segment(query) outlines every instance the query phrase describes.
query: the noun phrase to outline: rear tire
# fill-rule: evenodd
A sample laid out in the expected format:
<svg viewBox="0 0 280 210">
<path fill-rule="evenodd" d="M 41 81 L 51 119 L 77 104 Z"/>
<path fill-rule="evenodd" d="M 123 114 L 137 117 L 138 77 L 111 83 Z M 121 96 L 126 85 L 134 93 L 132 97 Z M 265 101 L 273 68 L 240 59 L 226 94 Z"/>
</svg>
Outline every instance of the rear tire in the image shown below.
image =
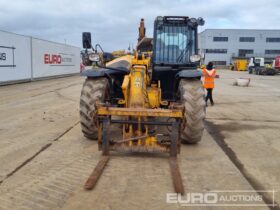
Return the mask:
<svg viewBox="0 0 280 210">
<path fill-rule="evenodd" d="M 107 96 L 108 96 L 109 88 L 109 84 L 107 79 L 105 78 L 94 78 L 96 79 L 87 78 L 84 83 L 81 93 L 80 100 L 80 118 L 81 128 L 83 133 L 86 138 L 93 140 L 97 140 L 98 136 L 97 128 L 97 124 L 95 116 L 96 114 L 96 102 L 104 102 Z"/>
<path fill-rule="evenodd" d="M 181 102 L 185 105 L 185 122 L 183 127 L 181 131 L 181 139 L 183 143 L 195 144 L 201 140 L 203 134 L 204 126 L 205 113 L 206 111 L 205 106 L 205 102 L 204 89 L 201 81 L 196 79 L 181 79 L 179 85 L 179 89 L 181 98 Z"/>
<path fill-rule="evenodd" d="M 266 71 L 266 75 L 268 75 L 272 76 L 276 74 L 276 70 L 272 68 L 268 68 Z"/>
</svg>

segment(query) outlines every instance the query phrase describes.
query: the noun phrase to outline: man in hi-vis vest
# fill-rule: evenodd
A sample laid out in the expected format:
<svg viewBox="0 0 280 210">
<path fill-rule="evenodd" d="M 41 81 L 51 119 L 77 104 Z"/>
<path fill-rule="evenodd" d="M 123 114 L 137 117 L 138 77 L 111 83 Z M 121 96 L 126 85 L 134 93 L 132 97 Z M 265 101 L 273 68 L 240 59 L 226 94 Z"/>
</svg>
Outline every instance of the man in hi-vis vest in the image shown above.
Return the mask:
<svg viewBox="0 0 280 210">
<path fill-rule="evenodd" d="M 211 62 L 209 62 L 207 66 L 203 69 L 204 79 L 204 87 L 207 91 L 207 94 L 205 99 L 206 103 L 206 107 L 207 106 L 207 102 L 209 98 L 212 106 L 215 104 L 214 103 L 212 95 L 213 90 L 215 86 L 214 82 L 216 74 L 216 70 L 213 67 L 213 63 Z"/>
</svg>

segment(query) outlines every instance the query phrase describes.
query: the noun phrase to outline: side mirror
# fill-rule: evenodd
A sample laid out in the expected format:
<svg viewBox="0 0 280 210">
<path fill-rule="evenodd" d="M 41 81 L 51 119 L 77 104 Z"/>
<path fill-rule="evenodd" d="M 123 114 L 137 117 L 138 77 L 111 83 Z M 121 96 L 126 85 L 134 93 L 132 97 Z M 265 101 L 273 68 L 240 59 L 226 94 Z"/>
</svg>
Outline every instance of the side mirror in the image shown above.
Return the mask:
<svg viewBox="0 0 280 210">
<path fill-rule="evenodd" d="M 90 49 L 92 47 L 91 42 L 91 33 L 89 32 L 83 32 L 82 34 L 82 38 L 83 48 L 88 49 Z"/>
</svg>

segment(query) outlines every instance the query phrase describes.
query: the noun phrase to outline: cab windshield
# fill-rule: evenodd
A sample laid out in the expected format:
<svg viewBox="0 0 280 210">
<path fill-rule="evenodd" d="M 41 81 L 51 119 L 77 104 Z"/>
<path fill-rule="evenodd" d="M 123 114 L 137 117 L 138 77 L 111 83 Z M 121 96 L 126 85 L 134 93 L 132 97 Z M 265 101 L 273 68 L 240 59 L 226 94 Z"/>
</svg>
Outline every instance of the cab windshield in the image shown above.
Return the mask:
<svg viewBox="0 0 280 210">
<path fill-rule="evenodd" d="M 187 26 L 161 26 L 156 32 L 156 42 L 155 63 L 159 63 L 182 64 L 189 63 L 189 58 L 191 54 L 195 53 L 195 31 Z"/>
</svg>

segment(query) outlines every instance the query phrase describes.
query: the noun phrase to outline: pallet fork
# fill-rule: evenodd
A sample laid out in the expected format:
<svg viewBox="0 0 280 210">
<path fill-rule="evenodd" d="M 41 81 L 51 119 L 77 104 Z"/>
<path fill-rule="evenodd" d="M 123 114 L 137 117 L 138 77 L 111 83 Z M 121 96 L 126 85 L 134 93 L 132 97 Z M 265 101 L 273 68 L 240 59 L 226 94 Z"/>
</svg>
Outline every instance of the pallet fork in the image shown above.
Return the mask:
<svg viewBox="0 0 280 210">
<path fill-rule="evenodd" d="M 88 190 L 90 190 L 96 186 L 97 182 L 110 158 L 109 153 L 111 151 L 122 151 L 145 152 L 161 152 L 170 153 L 169 162 L 174 188 L 176 193 L 184 194 L 185 193 L 180 171 L 177 161 L 177 154 L 180 153 L 180 128 L 183 115 L 183 109 L 180 107 L 176 109 L 150 109 L 128 108 L 118 108 L 99 105 L 98 109 L 99 129 L 99 149 L 102 150 L 102 155 L 97 165 L 83 187 Z M 109 131 L 110 124 L 114 124 L 115 123 L 122 124 L 125 126 L 137 126 L 141 127 L 150 125 L 165 126 L 171 126 L 170 141 L 166 142 L 161 142 L 153 136 L 149 135 L 126 139 L 116 142 L 110 140 Z M 113 120 L 111 116 L 117 116 L 124 117 L 129 116 L 138 119 L 142 119 L 148 116 L 151 117 L 156 117 L 157 120 L 160 117 L 171 117 L 177 120 L 173 122 L 165 121 L 133 120 L 125 119 L 127 120 Z"/>
</svg>

